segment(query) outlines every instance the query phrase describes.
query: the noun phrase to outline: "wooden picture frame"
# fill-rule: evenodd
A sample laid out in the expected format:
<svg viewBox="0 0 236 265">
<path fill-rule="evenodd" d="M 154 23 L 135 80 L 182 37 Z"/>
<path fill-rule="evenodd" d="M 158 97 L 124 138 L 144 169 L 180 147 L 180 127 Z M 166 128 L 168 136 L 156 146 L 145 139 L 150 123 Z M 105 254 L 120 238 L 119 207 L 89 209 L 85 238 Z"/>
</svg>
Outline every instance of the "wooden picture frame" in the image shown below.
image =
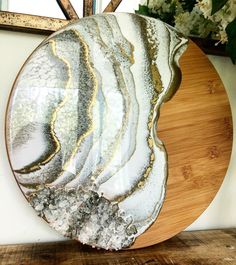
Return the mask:
<svg viewBox="0 0 236 265">
<path fill-rule="evenodd" d="M 4 29 L 8 30 L 25 32 L 32 33 L 43 34 L 48 35 L 56 31 L 70 23 L 80 18 L 79 17 L 70 1 L 71 0 L 56 0 L 65 17 L 65 19 L 54 18 L 34 15 L 18 13 L 6 11 L 0 11 L 0 29 Z M 95 8 L 96 0 L 83 0 L 83 16 L 89 16 L 95 14 Z M 114 12 L 118 7 L 123 0 L 111 0 L 103 12 Z"/>
</svg>

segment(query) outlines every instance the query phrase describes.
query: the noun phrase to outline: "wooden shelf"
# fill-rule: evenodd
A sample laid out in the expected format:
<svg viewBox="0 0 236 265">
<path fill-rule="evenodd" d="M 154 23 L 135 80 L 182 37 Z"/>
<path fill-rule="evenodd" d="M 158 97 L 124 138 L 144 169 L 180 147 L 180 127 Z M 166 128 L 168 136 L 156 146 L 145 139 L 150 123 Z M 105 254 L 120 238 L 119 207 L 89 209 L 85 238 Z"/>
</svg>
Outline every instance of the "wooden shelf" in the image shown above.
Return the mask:
<svg viewBox="0 0 236 265">
<path fill-rule="evenodd" d="M 74 241 L 70 241 L 50 243 L 43 243 L 19 245 L 4 245 L 0 247 L 0 265 L 61 265 L 92 265 L 96 264 L 109 265 L 151 265 L 158 264 L 169 265 L 173 264 L 180 265 L 227 265 L 236 264 L 236 229 L 228 229 L 226 230 L 216 230 L 192 232 L 183 232 L 169 240 L 154 246 L 136 250 L 131 250 L 116 252 L 112 252 L 93 249 L 87 246 L 84 246 L 79 243 Z"/>
</svg>

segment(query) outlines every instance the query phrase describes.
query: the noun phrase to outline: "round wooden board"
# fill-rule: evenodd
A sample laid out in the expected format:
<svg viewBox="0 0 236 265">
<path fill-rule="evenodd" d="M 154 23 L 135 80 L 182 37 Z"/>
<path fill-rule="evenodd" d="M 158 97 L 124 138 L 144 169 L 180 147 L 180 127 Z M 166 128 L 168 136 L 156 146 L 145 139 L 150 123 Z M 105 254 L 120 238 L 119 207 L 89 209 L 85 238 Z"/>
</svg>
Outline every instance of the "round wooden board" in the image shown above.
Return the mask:
<svg viewBox="0 0 236 265">
<path fill-rule="evenodd" d="M 158 125 L 158 134 L 160 138 L 164 143 L 167 149 L 169 160 L 169 174 L 166 199 L 160 214 L 156 222 L 143 234 L 139 237 L 131 248 L 137 248 L 146 247 L 163 241 L 172 237 L 193 223 L 203 212 L 209 205 L 215 196 L 221 185 L 227 170 L 230 158 L 232 147 L 232 119 L 229 101 L 223 85 L 216 71 L 206 56 L 194 43 L 190 41 L 188 49 L 182 57 L 180 63 L 183 77 L 180 89 L 171 101 L 165 104 L 161 110 L 161 116 Z"/>
</svg>

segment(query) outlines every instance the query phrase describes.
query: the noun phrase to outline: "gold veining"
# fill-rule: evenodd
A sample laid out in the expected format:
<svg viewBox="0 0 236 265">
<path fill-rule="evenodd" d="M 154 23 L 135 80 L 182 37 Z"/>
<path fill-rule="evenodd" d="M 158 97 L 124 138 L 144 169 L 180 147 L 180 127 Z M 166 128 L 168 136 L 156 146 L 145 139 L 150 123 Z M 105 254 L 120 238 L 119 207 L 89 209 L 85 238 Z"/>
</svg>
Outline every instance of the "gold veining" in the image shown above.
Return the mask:
<svg viewBox="0 0 236 265">
<path fill-rule="evenodd" d="M 123 56 L 127 58 L 131 64 L 131 65 L 134 64 L 135 63 L 134 54 L 134 48 L 133 44 L 129 42 L 130 47 L 131 51 L 131 55 L 128 55 L 120 44 L 117 44 Z M 100 169 L 96 175 L 95 176 L 96 178 L 91 179 L 95 181 L 99 174 L 103 172 L 101 171 L 104 171 L 106 167 L 109 163 L 112 158 L 113 158 L 120 142 L 121 141 L 117 142 L 114 148 L 113 147 L 113 151 L 110 156 L 110 160 L 102 167 Z M 102 39 L 99 27 L 97 22 L 95 20 L 97 30 L 99 34 L 97 35 L 100 36 L 100 42 L 102 43 L 102 47 L 106 45 Z M 114 33 L 113 35 L 112 27 L 109 22 L 106 18 L 104 18 L 110 29 L 111 30 L 110 33 L 112 36 L 113 39 L 114 37 Z M 119 171 L 119 169 L 124 165 L 122 165 L 112 173 L 109 177 L 110 178 Z M 116 19 L 117 27 L 118 27 L 120 32 L 121 32 L 121 30 L 117 21 Z M 133 80 L 133 76 L 130 70 L 130 67 L 132 66 L 129 66 L 129 70 Z M 136 139 L 137 130 L 135 130 L 135 137 Z M 131 157 L 125 162 L 126 164 L 130 159 Z M 121 36 L 125 39 L 123 35 Z M 101 184 L 104 183 L 103 181 Z M 114 57 L 113 54 L 112 57 Z M 125 114 L 128 115 L 128 113 Z M 128 41 L 127 38 L 126 40 Z M 122 72 L 121 75 L 122 77 Z M 118 137 L 117 139 L 119 139 Z M 118 79 L 119 81 L 119 78 Z M 134 80 L 133 81 L 134 83 Z"/>
<path fill-rule="evenodd" d="M 54 152 L 49 155 L 46 159 L 30 167 L 26 167 L 22 169 L 15 171 L 18 173 L 25 174 L 39 170 L 41 168 L 40 165 L 44 165 L 48 163 L 61 149 L 59 141 L 55 133 L 54 128 L 57 117 L 57 115 L 60 110 L 66 103 L 68 99 L 68 94 L 67 92 L 64 98 L 53 112 L 50 124 L 50 132 L 56 144 L 56 148 Z M 94 91 L 91 101 L 89 105 L 87 114 L 91 122 L 92 120 L 92 112 L 91 114 L 92 107 L 95 101 L 98 87 L 96 76 L 89 62 L 89 53 L 88 48 L 86 44 L 80 35 L 77 31 L 72 29 L 71 31 L 76 34 L 80 41 L 82 45 L 82 49 L 84 50 L 84 57 L 91 76 L 93 80 L 94 86 Z M 69 62 L 63 57 L 58 55 L 56 49 L 56 42 L 54 39 L 50 39 L 49 42 L 51 45 L 54 56 L 58 58 L 66 65 L 68 74 L 68 79 L 65 88 L 66 90 L 70 88 L 72 79 L 72 70 Z M 73 151 L 70 157 L 63 166 L 63 170 L 67 170 L 66 169 L 71 160 L 77 152 L 80 145 L 84 138 L 88 135 L 93 131 L 93 127 L 91 123 L 87 131 L 81 135 L 77 143 L 76 147 Z"/>
<path fill-rule="evenodd" d="M 141 29 L 143 37 L 143 41 L 147 48 L 147 58 L 149 62 L 150 71 L 152 78 L 152 82 L 154 90 L 153 95 L 150 101 L 150 113 L 148 119 L 147 127 L 149 131 L 149 135 L 147 138 L 147 143 L 149 147 L 150 151 L 149 160 L 149 165 L 145 169 L 143 174 L 139 181 L 134 185 L 128 193 L 120 196 L 115 197 L 113 200 L 114 201 L 120 202 L 124 200 L 138 189 L 142 188 L 145 184 L 146 181 L 152 170 L 154 163 L 155 159 L 154 146 L 154 142 L 151 135 L 155 121 L 157 117 L 157 113 L 156 111 L 158 103 L 158 98 L 159 93 L 163 91 L 163 86 L 160 74 L 158 69 L 156 65 L 153 61 L 153 57 L 154 59 L 158 50 L 157 42 L 155 48 L 149 40 L 153 36 L 147 30 L 148 28 L 147 22 L 142 19 L 138 17 L 138 19 L 141 24 Z"/>
<path fill-rule="evenodd" d="M 159 111 L 158 98 L 158 94 L 154 94 L 150 102 L 152 107 L 148 120 L 148 128 L 150 132 L 149 136 L 147 140 L 148 145 L 151 151 L 150 157 L 149 164 L 146 168 L 144 173 L 142 177 L 132 188 L 128 193 L 117 197 L 112 200 L 119 203 L 121 202 L 131 195 L 138 189 L 143 188 L 148 177 L 152 169 L 155 160 L 155 156 L 153 148 L 154 142 L 151 137 L 151 131 L 157 129 L 154 128 Z M 139 17 L 135 18 L 140 22 L 141 26 L 142 35 L 145 36 L 143 40 L 147 48 L 150 66 L 151 73 L 154 87 L 157 93 L 163 92 L 163 87 L 160 74 L 158 70 L 157 66 L 152 63 L 152 56 L 155 56 L 154 52 L 157 48 L 156 46 L 154 50 L 151 44 L 148 40 L 149 38 L 147 30 L 148 26 L 146 21 L 143 20 Z M 174 95 L 178 88 L 180 84 L 181 80 L 181 71 L 173 60 L 169 66 L 172 71 L 172 77 L 173 79 L 168 88 L 166 93 L 163 98 L 163 102 L 168 101 Z M 168 53 L 170 57 L 174 58 L 176 56 L 178 49 L 175 49 L 173 54 Z M 170 33 L 168 28 L 167 28 L 169 35 L 169 43 L 170 41 Z M 166 149 L 162 145 L 161 150 Z M 181 38 L 179 38 L 179 44 L 181 43 Z M 159 143 L 155 143 L 156 144 L 159 148 Z"/>
<path fill-rule="evenodd" d="M 82 141 L 87 136 L 93 131 L 93 127 L 90 128 L 90 129 L 83 134 L 77 143 L 77 145 L 72 154 L 70 158 L 63 167 L 63 170 L 66 171 L 66 170 L 69 165 L 69 164 L 76 154 Z M 87 55 L 86 56 L 87 60 L 85 61 L 89 62 L 89 51 L 87 47 L 87 45 L 82 38 L 82 37 L 79 32 L 75 29 L 72 29 L 73 32 L 77 35 L 81 42 L 81 44 L 82 42 L 85 48 L 86 46 L 86 51 Z M 94 20 L 98 34 L 99 37 L 100 35 L 100 41 L 101 47 L 106 47 L 106 45 L 103 41 L 100 34 L 100 30 L 98 26 L 96 21 Z M 119 142 L 117 142 L 117 139 L 119 139 L 119 137 L 115 137 L 116 144 L 114 150 L 113 148 L 113 152 L 108 154 L 107 156 L 110 157 L 110 161 L 111 160 L 118 146 Z M 94 178 L 100 174 L 104 169 L 108 163 L 102 167 L 101 167 L 96 170 L 98 172 L 93 172 L 93 178 Z M 92 119 L 91 109 L 95 101 L 96 97 L 95 93 L 94 96 L 92 100 L 91 101 L 89 108 L 89 114 L 91 121 Z M 94 76 L 96 83 L 96 93 L 98 89 L 98 83 L 96 79 L 96 75 L 93 71 L 93 69 L 88 62 L 88 66 L 89 68 L 92 72 Z M 119 67 L 119 63 L 115 63 L 113 67 L 117 69 Z M 118 80 L 123 80 L 123 76 L 121 79 L 122 73 Z M 77 173 L 77 177 L 79 175 L 81 171 Z M 63 173 L 63 172 L 57 177 L 59 178 Z M 113 55 L 112 54 L 112 58 L 116 61 Z M 107 107 L 107 103 L 106 101 L 106 105 Z M 94 37 L 93 34 L 92 37 Z M 117 73 L 116 73 L 116 74 L 120 75 Z M 96 143 L 98 140 L 95 142 Z"/>
<path fill-rule="evenodd" d="M 94 182 L 98 176 L 102 173 L 112 160 L 114 157 L 115 153 L 118 148 L 119 144 L 121 144 L 121 140 L 124 133 L 124 131 L 126 124 L 126 120 L 128 119 L 130 107 L 130 100 L 128 100 L 127 107 L 128 111 L 125 111 L 125 117 L 122 123 L 121 129 L 119 131 L 119 135 L 115 137 L 115 141 L 116 143 L 113 147 L 113 151 L 109 154 L 105 164 L 97 169 L 97 172 L 92 174 L 93 180 Z M 127 58 L 131 65 L 135 64 L 134 53 L 134 47 L 132 43 L 128 42 L 128 40 L 123 36 L 121 32 L 122 32 L 116 19 L 114 15 L 116 25 L 118 28 L 124 40 L 125 40 L 129 43 L 130 47 L 130 55 L 126 53 L 124 48 L 123 48 L 119 42 L 117 45 L 122 55 L 126 58 Z M 111 56 L 116 63 L 114 65 L 114 69 L 117 76 L 117 80 L 120 84 L 120 80 L 122 80 L 124 86 L 120 85 L 119 86 L 122 92 L 123 88 L 122 90 L 123 87 L 125 89 L 123 93 L 124 96 L 129 94 L 128 90 L 127 90 L 122 72 L 120 69 L 119 64 L 116 60 L 113 54 Z M 100 36 L 100 40 L 102 44 L 102 46 L 107 46 L 102 39 L 100 31 L 98 24 L 94 18 L 96 25 L 96 27 L 98 32 L 98 36 Z M 110 33 L 113 39 L 115 37 L 112 28 L 112 26 L 107 19 L 108 18 L 104 18 L 107 24 L 108 28 L 110 28 Z M 109 177 L 111 177 L 120 169 L 118 169 Z M 129 67 L 129 72 L 130 70 L 130 65 Z"/>
<path fill-rule="evenodd" d="M 63 165 L 63 170 L 66 171 L 66 170 L 69 165 L 69 164 L 76 154 L 80 146 L 82 141 L 94 130 L 94 127 L 92 123 L 92 118 L 93 120 L 92 113 L 92 106 L 93 108 L 95 102 L 98 89 L 98 83 L 96 77 L 96 75 L 92 66 L 91 65 L 90 60 L 90 56 L 88 47 L 86 43 L 83 39 L 80 33 L 76 30 L 72 29 L 71 31 L 77 36 L 81 44 L 82 48 L 84 51 L 84 57 L 88 70 L 93 81 L 94 87 L 94 92 L 92 95 L 91 101 L 90 102 L 88 106 L 87 113 L 90 122 L 88 130 L 82 134 L 81 135 L 78 140 L 76 146 L 77 147 L 73 150 L 71 155 L 67 162 Z"/>
<path fill-rule="evenodd" d="M 125 116 L 122 122 L 121 128 L 118 131 L 114 139 L 115 144 L 113 146 L 112 151 L 108 151 L 107 154 L 106 162 L 102 165 L 98 165 L 95 172 L 93 172 L 91 176 L 93 178 L 91 179 L 94 183 L 95 180 L 108 165 L 114 156 L 117 149 L 119 145 L 126 126 L 126 121 L 127 123 L 129 113 L 130 105 L 130 100 L 126 98 L 127 102 L 126 109 L 124 112 Z M 123 92 L 123 96 L 129 95 L 127 90 L 122 72 L 119 64 L 115 58 L 115 56 L 111 53 L 110 57 L 113 61 L 114 62 L 113 67 L 116 77 L 117 75 L 118 88 Z M 101 46 L 101 50 L 107 47 L 101 36 L 100 30 L 98 24 L 94 18 L 94 21 L 96 26 L 97 34 L 100 38 L 99 37 L 99 42 Z M 132 60 L 128 54 L 124 54 L 127 56 L 124 56 L 130 60 Z M 110 34 L 113 34 L 112 29 L 108 22 L 107 22 L 111 30 Z M 80 171 L 77 175 L 77 177 L 80 173 Z M 92 37 L 94 37 L 93 34 Z"/>
<path fill-rule="evenodd" d="M 55 133 L 54 128 L 55 123 L 57 116 L 57 114 L 61 108 L 65 105 L 66 101 L 67 101 L 68 95 L 66 94 L 64 98 L 55 109 L 52 115 L 52 116 L 50 124 L 50 133 L 52 136 L 55 143 L 56 149 L 47 157 L 42 161 L 36 163 L 29 167 L 27 167 L 27 166 L 22 169 L 16 171 L 17 173 L 26 174 L 39 170 L 41 165 L 45 165 L 46 164 L 59 152 L 61 148 L 60 143 Z M 56 51 L 56 42 L 54 39 L 50 39 L 48 42 L 51 46 L 53 54 L 56 57 L 60 60 L 66 65 L 67 69 L 68 78 L 65 87 L 66 90 L 70 87 L 72 78 L 71 68 L 69 62 L 64 58 L 58 55 Z"/>
<path fill-rule="evenodd" d="M 116 43 L 119 48 L 122 55 L 128 59 L 132 66 L 135 62 L 134 55 L 134 45 L 125 38 L 122 34 L 121 28 L 120 27 L 115 16 L 114 15 L 109 18 L 111 18 L 112 17 L 115 21 L 116 26 L 121 35 L 124 40 L 126 40 L 130 47 L 130 55 L 125 52 L 125 50 L 120 43 Z M 111 30 L 110 32 L 112 36 L 112 39 L 116 38 L 113 32 L 111 23 L 108 20 L 108 18 L 104 17 L 104 19 L 108 25 L 108 28 L 109 26 Z M 100 33 L 100 30 L 98 26 L 98 30 Z"/>
</svg>

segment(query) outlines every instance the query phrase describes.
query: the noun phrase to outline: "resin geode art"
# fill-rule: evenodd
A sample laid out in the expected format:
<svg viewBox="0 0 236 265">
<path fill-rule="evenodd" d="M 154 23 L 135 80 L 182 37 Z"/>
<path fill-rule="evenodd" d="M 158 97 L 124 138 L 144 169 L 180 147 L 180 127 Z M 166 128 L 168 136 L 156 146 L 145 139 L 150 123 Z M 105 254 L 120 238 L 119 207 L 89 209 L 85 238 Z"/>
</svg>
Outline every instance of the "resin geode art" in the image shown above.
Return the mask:
<svg viewBox="0 0 236 265">
<path fill-rule="evenodd" d="M 180 84 L 182 76 L 177 62 L 187 46 L 187 40 L 169 26 L 157 20 L 132 14 L 111 13 L 84 18 L 70 25 L 50 36 L 37 48 L 24 65 L 15 83 L 9 102 L 6 124 L 7 144 L 11 165 L 15 176 L 28 201 L 41 217 L 45 219 L 55 230 L 66 236 L 95 247 L 116 250 L 128 247 L 157 219 L 164 200 L 168 168 L 166 151 L 157 134 L 157 123 L 161 104 L 172 98 Z"/>
</svg>

